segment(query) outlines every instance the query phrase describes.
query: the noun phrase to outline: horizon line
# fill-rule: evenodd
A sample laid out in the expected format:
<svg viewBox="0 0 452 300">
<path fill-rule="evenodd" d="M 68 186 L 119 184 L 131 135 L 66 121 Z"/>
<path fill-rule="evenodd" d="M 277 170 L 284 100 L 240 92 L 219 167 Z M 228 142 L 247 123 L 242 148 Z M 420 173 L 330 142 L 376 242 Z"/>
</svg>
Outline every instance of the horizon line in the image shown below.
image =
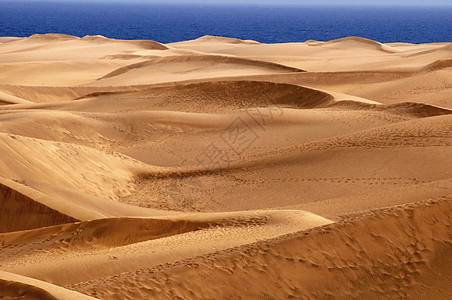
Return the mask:
<svg viewBox="0 0 452 300">
<path fill-rule="evenodd" d="M 452 8 L 452 4 L 434 4 L 424 3 L 406 4 L 396 3 L 392 4 L 382 3 L 381 4 L 375 3 L 365 4 L 367 3 L 350 3 L 346 4 L 342 3 L 332 3 L 328 4 L 324 3 L 323 4 L 317 3 L 284 3 L 284 2 L 275 4 L 271 3 L 238 3 L 234 2 L 224 3 L 212 3 L 204 1 L 198 1 L 190 2 L 178 1 L 170 2 L 164 1 L 148 2 L 137 0 L 132 0 L 128 1 L 124 0 L 113 0 L 109 1 L 101 0 L 70 0 L 66 1 L 56 0 L 0 0 L 0 3 L 5 2 L 13 3 L 24 2 L 43 3 L 43 2 L 63 4 L 76 3 L 108 4 L 145 5 L 161 5 L 200 6 L 212 6 L 223 7 L 227 6 L 250 7 L 254 6 L 265 7 L 338 7 L 353 7 L 357 8 L 362 7 L 390 7 L 411 8 L 434 7 L 445 7 Z"/>
</svg>

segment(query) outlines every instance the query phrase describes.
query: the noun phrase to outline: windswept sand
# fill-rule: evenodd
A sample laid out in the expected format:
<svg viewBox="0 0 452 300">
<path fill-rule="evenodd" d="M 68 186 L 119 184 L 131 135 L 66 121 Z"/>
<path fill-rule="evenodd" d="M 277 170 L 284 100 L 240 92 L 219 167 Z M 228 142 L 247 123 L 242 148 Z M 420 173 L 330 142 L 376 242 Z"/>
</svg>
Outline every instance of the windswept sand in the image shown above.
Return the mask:
<svg viewBox="0 0 452 300">
<path fill-rule="evenodd" d="M 379 299 L 383 298 L 452 299 L 452 44 L 385 44 L 357 37 L 321 42 L 270 44 L 211 36 L 165 45 L 151 41 L 114 40 L 100 36 L 74 37 L 56 33 L 22 38 L 0 38 L 0 298 L 13 299 L 241 299 Z"/>
</svg>

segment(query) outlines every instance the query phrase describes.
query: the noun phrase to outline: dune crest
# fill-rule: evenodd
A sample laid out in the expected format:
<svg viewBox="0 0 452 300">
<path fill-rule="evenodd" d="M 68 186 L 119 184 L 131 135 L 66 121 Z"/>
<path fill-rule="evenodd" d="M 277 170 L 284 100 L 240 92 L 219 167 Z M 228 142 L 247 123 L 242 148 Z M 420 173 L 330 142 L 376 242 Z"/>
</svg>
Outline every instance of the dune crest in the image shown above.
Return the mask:
<svg viewBox="0 0 452 300">
<path fill-rule="evenodd" d="M 32 40 L 36 40 L 53 41 L 66 40 L 79 39 L 79 38 L 71 35 L 52 33 L 48 33 L 46 34 L 35 34 L 27 38 L 27 39 Z"/>
<path fill-rule="evenodd" d="M 164 45 L 160 43 L 154 41 L 148 40 L 125 40 L 113 39 L 98 35 L 90 36 L 92 35 L 89 35 L 82 37 L 81 40 L 101 42 L 112 42 L 110 43 L 117 42 L 129 43 L 131 44 L 140 46 L 144 48 L 144 49 L 161 50 L 166 50 L 169 48 Z"/>
<path fill-rule="evenodd" d="M 356 37 L 352 36 L 350 37 L 346 37 L 334 40 L 332 40 L 324 42 L 319 42 L 315 44 L 310 43 L 311 46 L 315 46 L 328 45 L 335 44 L 343 46 L 353 45 L 353 43 L 357 43 L 357 47 L 365 46 L 369 46 L 376 49 L 381 51 L 390 53 L 399 52 L 398 50 L 391 47 L 392 46 L 385 45 L 379 42 L 372 40 L 360 37 Z"/>
<path fill-rule="evenodd" d="M 214 41 L 230 43 L 235 44 L 259 44 L 259 42 L 251 40 L 244 40 L 233 38 L 223 37 L 219 36 L 205 35 L 194 40 L 197 41 Z"/>
</svg>

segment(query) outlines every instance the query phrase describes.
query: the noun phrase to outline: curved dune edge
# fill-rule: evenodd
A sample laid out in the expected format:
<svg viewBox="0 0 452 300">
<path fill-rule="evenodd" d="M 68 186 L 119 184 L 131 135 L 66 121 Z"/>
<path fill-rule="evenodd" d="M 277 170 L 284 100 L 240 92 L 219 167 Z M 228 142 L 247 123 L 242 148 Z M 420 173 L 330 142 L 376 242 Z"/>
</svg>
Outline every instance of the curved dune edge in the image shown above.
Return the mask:
<svg viewBox="0 0 452 300">
<path fill-rule="evenodd" d="M 224 37 L 218 36 L 209 35 L 205 35 L 191 41 L 216 41 L 234 44 L 261 44 L 257 41 L 251 40 L 243 40 L 235 38 Z"/>
<path fill-rule="evenodd" d="M 32 203 L 31 207 L 47 207 L 54 211 L 60 212 L 77 220 L 87 220 L 105 217 L 125 211 L 131 213 L 129 209 L 106 197 L 95 198 L 95 191 L 108 192 L 112 197 L 121 193 L 127 193 L 134 175 L 134 165 L 139 168 L 143 164 L 121 154 L 108 154 L 99 150 L 79 145 L 49 141 L 13 135 L 8 135 L 1 133 L 0 139 L 5 159 L 3 164 L 5 173 L 12 178 L 19 178 L 34 188 L 28 187 L 7 179 L 2 179 L 1 183 L 6 187 L 5 192 L 14 194 L 18 191 L 25 196 L 25 203 Z M 13 201 L 2 208 L 11 212 L 17 209 L 26 211 L 30 209 L 28 204 L 24 207 Z M 72 161 L 60 155 L 53 155 L 52 152 L 44 149 L 56 149 L 65 153 L 72 153 Z M 82 196 L 82 190 L 78 195 L 75 188 L 81 184 L 85 184 L 83 191 L 94 198 L 88 199 Z M 83 156 L 84 168 L 77 168 L 81 173 L 76 173 L 77 159 Z M 96 181 L 96 176 L 103 178 L 104 188 L 99 190 Z M 45 189 L 45 194 L 36 190 L 35 185 L 40 190 L 46 187 L 54 188 L 52 193 Z M 30 164 L 40 166 L 40 170 L 25 167 Z M 36 155 L 30 157 L 26 155 L 32 148 Z M 91 190 L 87 185 L 90 180 L 93 184 Z M 113 191 L 121 186 L 125 188 L 121 191 Z M 59 196 L 58 190 L 62 191 L 65 197 Z M 70 169 L 72 177 L 65 176 Z M 45 178 L 40 172 L 45 172 Z M 141 216 L 143 212 L 136 212 Z M 13 196 L 10 200 L 16 199 Z M 118 165 L 114 166 L 115 161 Z"/>
<path fill-rule="evenodd" d="M 37 228 L 41 227 L 74 222 L 79 220 L 72 217 L 50 207 L 55 205 L 55 200 L 39 192 L 26 187 L 7 179 L 0 178 L 0 199 L 1 203 L 0 210 L 0 233 L 5 232 L 23 230 Z"/>
<path fill-rule="evenodd" d="M 98 92 L 132 90 L 137 90 L 138 88 L 133 86 L 129 87 L 65 87 L 43 86 L 7 85 L 0 85 L 0 90 L 2 90 L 6 93 L 19 98 L 25 99 L 36 104 L 39 103 L 51 103 L 67 101 L 76 99 L 84 95 Z"/>
<path fill-rule="evenodd" d="M 0 133 L 0 147 L 4 154 L 2 176 L 7 178 L 24 180 L 31 186 L 35 183 L 51 184 L 57 187 L 79 190 L 92 195 L 112 200 L 122 195 L 129 195 L 131 187 L 130 183 L 136 171 L 147 166 L 138 161 L 115 152 L 108 153 L 94 148 L 61 142 L 49 141 L 8 134 Z M 85 164 L 78 164 L 81 160 Z M 66 175 L 70 172 L 71 176 Z"/>
<path fill-rule="evenodd" d="M 407 55 L 407 57 L 417 57 L 422 56 L 427 54 L 431 54 L 439 51 L 443 51 L 447 53 L 451 53 L 452 55 L 452 45 L 449 43 L 444 45 L 439 48 L 435 49 L 430 49 L 421 51 L 411 54 Z"/>
<path fill-rule="evenodd" d="M 309 108 L 324 107 L 333 103 L 333 97 L 325 91 L 292 84 L 275 83 L 266 81 L 212 81 L 210 82 L 204 82 L 145 88 L 133 91 L 111 92 L 102 92 L 85 95 L 77 100 L 102 96 L 109 96 L 123 94 L 147 94 L 168 92 L 176 95 L 180 95 L 184 94 L 194 98 L 198 95 L 207 96 L 212 100 L 216 100 L 217 103 L 204 103 L 204 105 L 216 104 L 222 106 L 228 106 L 231 104 L 237 108 L 244 108 L 266 106 L 283 106 L 299 108 Z M 231 99 L 231 103 L 227 102 Z M 200 101 L 203 99 L 196 99 Z"/>
<path fill-rule="evenodd" d="M 110 38 L 100 35 L 87 35 L 82 38 L 70 35 L 64 34 L 50 33 L 45 34 L 35 34 L 30 36 L 24 39 L 31 40 L 53 41 L 76 40 L 86 41 L 107 42 L 120 42 L 138 45 L 146 49 L 159 50 L 167 50 L 168 47 L 158 42 L 150 40 L 126 40 Z"/>
<path fill-rule="evenodd" d="M 142 269 L 113 276 L 71 285 L 68 288 L 99 297 L 111 297 L 110 286 L 120 286 L 121 296 L 125 299 L 152 295 L 154 299 L 165 299 L 171 295 L 183 298 L 190 298 L 195 290 L 196 297 L 213 299 L 220 289 L 223 296 L 232 298 L 238 295 L 249 298 L 261 298 L 267 295 L 282 299 L 294 297 L 299 298 L 356 297 L 370 298 L 393 297 L 423 297 L 446 298 L 451 296 L 449 286 L 449 279 L 452 274 L 442 263 L 452 251 L 452 241 L 450 233 L 452 206 L 451 196 L 415 203 L 376 210 L 357 217 L 347 217 L 336 223 L 289 235 L 171 264 L 148 269 Z M 435 282 L 435 289 L 424 289 L 425 284 Z M 127 286 L 122 283 L 127 279 L 132 284 Z M 247 289 L 242 288 L 245 281 Z"/>
<path fill-rule="evenodd" d="M 344 100 L 333 104 L 329 107 L 346 108 L 351 108 L 357 110 L 363 109 L 364 110 L 371 110 L 384 111 L 397 114 L 404 114 L 419 118 L 438 116 L 452 114 L 452 109 L 450 109 L 433 105 L 421 103 L 408 102 L 386 105 L 377 105 L 370 103 L 361 102 L 357 101 Z"/>
<path fill-rule="evenodd" d="M 104 87 L 100 86 L 66 87 L 38 86 L 6 85 L 0 85 L 0 89 L 13 96 L 37 103 L 66 101 L 84 98 L 94 94 L 117 92 L 130 92 L 161 87 L 170 87 L 195 84 L 201 84 L 209 82 L 236 81 L 257 81 L 262 82 L 281 83 L 306 86 L 314 83 L 331 84 L 343 84 L 347 83 L 354 84 L 380 83 L 411 76 L 415 71 L 411 72 L 377 71 L 345 71 L 343 72 L 301 72 L 265 75 L 235 76 L 229 76 L 213 78 L 195 79 L 184 80 L 175 82 L 143 84 L 138 85 L 116 86 L 108 86 Z M 315 89 L 315 87 L 310 88 Z"/>
<path fill-rule="evenodd" d="M 51 284 L 49 283 L 23 276 L 7 272 L 0 271 L 0 297 L 8 299 L 19 299 L 42 300 L 71 300 L 75 299 L 86 300 L 94 300 L 95 298 Z"/>
<path fill-rule="evenodd" d="M 353 36 L 349 36 L 351 37 L 346 37 L 328 41 L 324 42 L 316 42 L 308 41 L 309 46 L 321 46 L 335 44 L 339 44 L 339 45 L 348 43 L 349 42 L 356 42 L 362 45 L 369 46 L 378 50 L 389 53 L 393 53 L 398 52 L 398 51 L 390 46 L 381 43 L 376 41 L 365 38 Z"/>
<path fill-rule="evenodd" d="M 103 76 L 96 80 L 100 80 L 115 77 L 126 73 L 132 70 L 150 66 L 152 66 L 157 63 L 162 64 L 181 63 L 194 62 L 200 62 L 211 61 L 215 63 L 220 63 L 235 64 L 255 66 L 260 67 L 264 67 L 275 70 L 290 72 L 304 72 L 306 71 L 295 68 L 286 66 L 280 64 L 257 60 L 236 57 L 215 55 L 191 55 L 189 56 L 179 55 L 177 56 L 161 57 L 150 59 L 144 62 L 135 63 L 118 69 Z"/>
<path fill-rule="evenodd" d="M 238 227 L 253 224 L 265 225 L 269 223 L 280 223 L 293 222 L 298 218 L 303 217 L 303 226 L 312 227 L 333 222 L 325 218 L 308 212 L 286 210 L 288 211 L 255 211 L 220 213 L 182 213 L 154 218 L 132 218 L 128 217 L 100 219 L 46 227 L 5 233 L 0 233 L 0 241 L 3 245 L 14 245 L 39 244 L 39 250 L 58 248 L 72 251 L 119 247 L 151 240 L 163 238 L 208 228 L 229 227 Z"/>
<path fill-rule="evenodd" d="M 24 39 L 33 40 L 53 41 L 62 40 L 77 40 L 81 38 L 74 36 L 65 34 L 53 33 L 48 33 L 46 34 L 35 34 L 30 36 Z"/>
<path fill-rule="evenodd" d="M 129 40 L 117 39 L 109 38 L 99 35 L 89 35 L 82 37 L 81 40 L 93 41 L 110 42 L 119 42 L 132 44 L 137 45 L 144 48 L 144 49 L 151 50 L 165 50 L 170 49 L 166 46 L 158 42 L 150 40 Z"/>
<path fill-rule="evenodd" d="M 200 230 L 212 226 L 218 226 L 222 224 L 219 220 L 203 221 L 202 219 L 177 217 L 159 218 L 116 218 L 100 219 L 52 226 L 0 234 L 0 239 L 3 243 L 12 244 L 21 244 L 38 242 L 41 244 L 39 249 L 51 249 L 55 247 L 74 250 L 100 248 L 105 248 L 118 247 L 149 240 L 157 239 L 192 231 Z M 46 240 L 45 244 L 41 240 Z"/>
<path fill-rule="evenodd" d="M 6 93 L 0 92 L 0 105 L 19 104 L 30 104 L 34 102 L 32 102 L 15 96 L 10 95 Z"/>
<path fill-rule="evenodd" d="M 167 92 L 166 98 L 177 101 L 177 97 L 195 98 L 197 101 L 192 102 L 188 101 L 181 102 L 184 106 L 197 105 L 197 112 L 202 112 L 202 108 L 217 105 L 216 109 L 222 106 L 237 109 L 264 106 L 276 106 L 300 108 L 308 108 L 325 107 L 333 103 L 335 98 L 327 91 L 295 84 L 248 80 L 206 80 L 148 85 L 126 86 L 108 88 L 104 87 L 93 88 L 89 87 L 72 88 L 30 87 L 9 87 L 4 89 L 23 96 L 32 92 L 35 96 L 41 92 L 43 97 L 61 97 L 65 100 L 75 100 L 46 103 L 19 104 L 10 109 L 26 109 L 30 108 L 78 110 L 83 111 L 83 107 L 77 107 L 79 103 L 88 106 L 88 102 L 84 103 L 81 101 L 92 101 L 94 109 L 85 111 L 101 111 L 102 106 L 95 102 L 99 99 L 106 98 L 101 105 L 115 106 L 119 109 L 124 110 L 124 103 L 107 98 L 124 95 L 132 97 L 146 94 L 160 96 Z M 133 110 L 133 103 L 139 103 L 142 111 L 144 104 L 148 106 L 147 110 L 154 110 L 156 105 L 152 101 L 143 100 L 139 101 L 131 98 L 128 104 L 127 109 Z M 377 103 L 361 98 L 336 94 L 337 98 L 353 99 L 364 102 Z M 199 102 L 203 100 L 197 96 L 207 98 L 210 102 Z M 181 110 L 180 104 L 172 110 Z M 159 107 L 164 107 L 165 103 L 159 103 Z M 41 99 L 36 99 L 36 102 L 41 102 Z"/>
<path fill-rule="evenodd" d="M 452 68 L 452 59 L 446 59 L 442 60 L 438 60 L 425 66 L 420 69 L 420 71 L 430 72 L 444 69 L 451 68 Z"/>
</svg>

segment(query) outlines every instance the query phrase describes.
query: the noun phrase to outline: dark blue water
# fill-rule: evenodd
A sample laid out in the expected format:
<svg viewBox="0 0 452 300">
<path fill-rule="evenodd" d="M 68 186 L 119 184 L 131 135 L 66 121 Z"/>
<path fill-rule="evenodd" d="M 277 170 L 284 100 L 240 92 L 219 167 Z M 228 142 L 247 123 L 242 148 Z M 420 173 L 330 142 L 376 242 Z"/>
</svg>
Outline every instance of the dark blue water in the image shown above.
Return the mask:
<svg viewBox="0 0 452 300">
<path fill-rule="evenodd" d="M 165 43 L 191 39 L 207 34 L 255 40 L 268 43 L 304 41 L 309 39 L 320 40 L 329 40 L 347 36 L 359 36 L 383 42 L 409 42 L 413 43 L 436 42 L 452 42 L 452 8 L 394 8 L 370 7 L 366 8 L 336 7 L 323 8 L 319 7 L 230 7 L 168 5 L 55 3 L 47 2 L 36 3 L 16 2 L 4 2 L 0 1 L 0 36 L 27 36 L 38 33 L 61 33 L 79 36 L 100 34 L 108 37 L 126 39 L 149 39 Z"/>
</svg>

